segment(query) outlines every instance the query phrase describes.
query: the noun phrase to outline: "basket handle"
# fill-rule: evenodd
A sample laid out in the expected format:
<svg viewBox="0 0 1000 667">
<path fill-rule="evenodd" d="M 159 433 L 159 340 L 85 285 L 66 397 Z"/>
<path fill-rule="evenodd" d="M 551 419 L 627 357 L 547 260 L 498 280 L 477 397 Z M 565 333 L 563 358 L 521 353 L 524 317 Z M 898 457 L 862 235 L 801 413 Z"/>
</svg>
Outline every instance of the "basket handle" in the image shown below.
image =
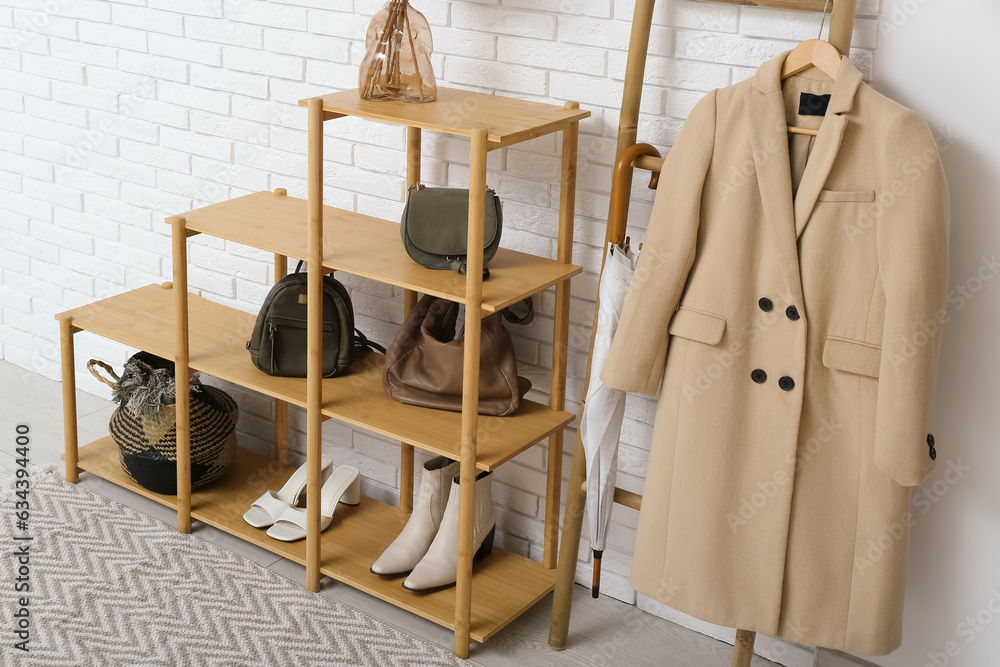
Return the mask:
<svg viewBox="0 0 1000 667">
<path fill-rule="evenodd" d="M 115 388 L 120 379 L 120 378 L 109 364 L 95 359 L 90 359 L 87 364 L 87 367 L 94 377 L 111 388 Z M 99 366 L 109 373 L 114 380 L 114 382 L 109 381 L 107 378 L 101 376 L 95 366 Z"/>
</svg>

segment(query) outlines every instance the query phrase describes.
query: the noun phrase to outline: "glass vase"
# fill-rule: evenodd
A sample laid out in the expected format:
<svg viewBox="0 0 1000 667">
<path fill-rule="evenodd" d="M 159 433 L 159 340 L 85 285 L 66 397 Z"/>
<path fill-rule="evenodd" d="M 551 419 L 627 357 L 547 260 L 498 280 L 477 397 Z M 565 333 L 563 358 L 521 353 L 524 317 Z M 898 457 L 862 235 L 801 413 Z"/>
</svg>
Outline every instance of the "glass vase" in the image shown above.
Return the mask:
<svg viewBox="0 0 1000 667">
<path fill-rule="evenodd" d="M 376 14 L 369 25 L 366 37 L 366 54 L 359 71 L 359 94 L 364 99 L 381 101 L 400 100 L 407 102 L 427 102 L 435 100 L 437 95 L 437 86 L 430 59 L 433 46 L 429 24 L 421 13 L 410 6 L 408 0 L 390 0 L 389 4 Z"/>
</svg>

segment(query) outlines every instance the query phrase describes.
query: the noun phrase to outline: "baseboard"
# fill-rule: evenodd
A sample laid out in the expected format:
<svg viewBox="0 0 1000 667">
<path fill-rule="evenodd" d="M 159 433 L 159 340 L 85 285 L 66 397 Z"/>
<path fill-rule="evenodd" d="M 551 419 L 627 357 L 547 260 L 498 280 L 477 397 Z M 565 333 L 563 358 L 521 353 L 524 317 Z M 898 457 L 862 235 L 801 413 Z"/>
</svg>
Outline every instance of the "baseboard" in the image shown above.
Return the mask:
<svg viewBox="0 0 1000 667">
<path fill-rule="evenodd" d="M 817 648 L 814 667 L 878 667 L 872 663 L 857 657 L 831 649 Z"/>
</svg>

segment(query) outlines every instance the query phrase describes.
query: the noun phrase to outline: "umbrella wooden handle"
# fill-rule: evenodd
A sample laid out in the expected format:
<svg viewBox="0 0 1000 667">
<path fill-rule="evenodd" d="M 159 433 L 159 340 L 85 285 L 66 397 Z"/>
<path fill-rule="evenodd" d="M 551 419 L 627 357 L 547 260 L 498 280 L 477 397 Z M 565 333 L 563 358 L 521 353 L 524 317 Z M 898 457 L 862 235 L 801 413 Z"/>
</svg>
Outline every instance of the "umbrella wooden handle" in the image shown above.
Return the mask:
<svg viewBox="0 0 1000 667">
<path fill-rule="evenodd" d="M 599 595 L 603 550 L 593 550 L 593 567 L 592 590 L 592 598 L 597 599 Z"/>
<path fill-rule="evenodd" d="M 612 203 L 611 207 L 612 215 L 610 223 L 610 241 L 619 245 L 624 237 L 627 222 L 627 209 L 629 198 L 628 183 L 634 161 L 642 156 L 660 157 L 659 151 L 651 145 L 646 143 L 637 143 L 626 149 L 615 165 L 611 195 Z M 649 185 L 650 189 L 655 189 L 658 184 L 659 173 L 653 172 Z"/>
</svg>

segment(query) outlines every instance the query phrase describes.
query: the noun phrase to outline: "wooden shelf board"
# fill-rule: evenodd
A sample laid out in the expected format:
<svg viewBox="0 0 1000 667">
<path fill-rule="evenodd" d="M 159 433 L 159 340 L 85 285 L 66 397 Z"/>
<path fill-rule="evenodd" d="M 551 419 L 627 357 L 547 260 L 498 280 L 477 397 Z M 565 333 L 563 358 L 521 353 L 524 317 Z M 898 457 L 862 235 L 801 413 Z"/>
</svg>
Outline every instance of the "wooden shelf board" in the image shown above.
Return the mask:
<svg viewBox="0 0 1000 667">
<path fill-rule="evenodd" d="M 580 109 L 567 109 L 561 106 L 463 90 L 439 87 L 437 101 L 419 104 L 391 101 L 374 102 L 362 99 L 356 89 L 321 95 L 324 111 L 335 114 L 370 119 L 469 137 L 474 127 L 485 127 L 488 132 L 488 143 L 491 150 L 563 129 L 570 123 L 579 121 L 591 115 L 589 111 Z M 304 99 L 298 103 L 307 107 L 308 100 Z"/>
<path fill-rule="evenodd" d="M 717 3 L 746 5 L 791 10 L 817 12 L 823 12 L 825 7 L 825 0 L 708 0 Z M 829 2 L 830 8 L 828 12 L 832 10 L 833 2 Z"/>
<path fill-rule="evenodd" d="M 401 587 L 402 578 L 387 579 L 371 574 L 369 568 L 405 525 L 407 517 L 397 508 L 363 496 L 361 503 L 353 507 L 338 504 L 332 525 L 322 535 L 321 573 L 389 602 L 449 629 L 453 629 L 455 587 L 425 595 L 410 593 Z M 192 518 L 301 564 L 305 564 L 305 542 L 285 543 L 267 537 L 264 530 L 253 528 L 243 521 L 242 515 L 254 500 L 269 488 L 278 489 L 295 469 L 240 448 L 232 470 L 221 480 L 192 494 Z M 495 547 L 493 553 L 481 563 L 474 564 L 471 635 L 475 641 L 484 642 L 546 595 L 554 586 L 555 572 L 534 561 Z M 79 468 L 170 507 L 176 507 L 176 497 L 152 493 L 130 479 L 120 465 L 117 447 L 109 435 L 79 449 Z"/>
<path fill-rule="evenodd" d="M 457 272 L 426 269 L 408 257 L 401 241 L 399 224 L 365 215 L 324 206 L 324 267 L 463 303 L 465 299 L 465 277 Z M 263 191 L 183 213 L 189 231 L 202 233 L 299 259 L 307 257 L 307 200 Z M 582 267 L 501 248 L 490 265 L 491 277 L 483 283 L 483 311 L 491 314 L 581 272 Z"/>
<path fill-rule="evenodd" d="M 323 415 L 456 460 L 460 459 L 461 413 L 404 405 L 389 398 L 382 388 L 383 355 L 368 353 L 360 357 L 346 376 L 324 379 Z M 306 406 L 306 379 L 273 377 L 258 370 L 252 363 L 244 344 L 250 337 L 256 316 L 189 294 L 190 368 L 302 407 Z M 71 317 L 73 326 L 169 359 L 174 358 L 173 290 L 153 284 L 68 311 L 61 315 Z M 572 421 L 575 415 L 530 401 L 523 401 L 517 413 L 509 417 L 480 416 L 477 468 L 491 471 Z"/>
</svg>

